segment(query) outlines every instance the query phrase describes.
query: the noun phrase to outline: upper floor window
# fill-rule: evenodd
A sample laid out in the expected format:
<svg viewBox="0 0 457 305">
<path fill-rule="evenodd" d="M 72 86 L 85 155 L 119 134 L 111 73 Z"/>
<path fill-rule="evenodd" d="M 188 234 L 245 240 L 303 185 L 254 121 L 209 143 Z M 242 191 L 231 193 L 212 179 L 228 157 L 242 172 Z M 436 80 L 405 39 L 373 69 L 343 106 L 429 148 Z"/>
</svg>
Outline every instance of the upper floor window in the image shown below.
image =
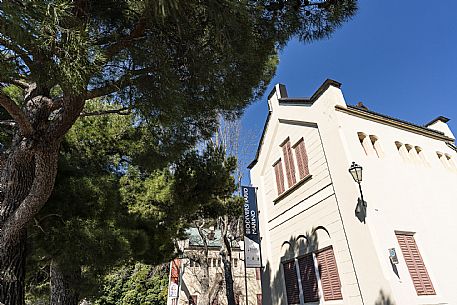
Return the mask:
<svg viewBox="0 0 457 305">
<path fill-rule="evenodd" d="M 287 181 L 287 187 L 290 188 L 297 184 L 296 171 L 298 169 L 299 180 L 304 180 L 310 175 L 308 163 L 308 157 L 303 137 L 292 146 L 289 137 L 280 145 L 284 159 L 280 159 L 273 164 L 276 180 L 278 195 L 280 195 L 286 191 L 285 185 L 284 170 Z"/>
<path fill-rule="evenodd" d="M 276 180 L 277 189 L 278 195 L 282 194 L 285 190 L 284 181 L 284 177 L 281 159 L 279 159 L 273 166 L 274 168 Z"/>
<path fill-rule="evenodd" d="M 295 168 L 294 161 L 291 148 L 290 140 L 288 137 L 285 142 L 282 145 L 286 174 L 288 185 L 289 188 L 295 184 L 296 183 Z"/>
<path fill-rule="evenodd" d="M 305 144 L 303 138 L 301 138 L 294 146 L 295 154 L 297 162 L 299 172 L 299 176 L 301 180 L 302 179 L 309 175 L 308 158 L 306 149 Z"/>
</svg>

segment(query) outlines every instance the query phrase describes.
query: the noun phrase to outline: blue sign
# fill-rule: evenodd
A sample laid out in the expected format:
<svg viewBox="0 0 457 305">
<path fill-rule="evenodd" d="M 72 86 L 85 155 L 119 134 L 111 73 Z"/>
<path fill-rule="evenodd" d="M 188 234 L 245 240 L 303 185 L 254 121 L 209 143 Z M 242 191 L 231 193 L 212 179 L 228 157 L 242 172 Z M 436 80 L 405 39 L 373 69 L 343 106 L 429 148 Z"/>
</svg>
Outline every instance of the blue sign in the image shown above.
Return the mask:
<svg viewBox="0 0 457 305">
<path fill-rule="evenodd" d="M 260 249 L 260 244 L 259 225 L 257 205 L 256 192 L 254 187 L 242 186 L 242 193 L 244 200 L 244 230 L 245 262 L 247 268 L 261 268 Z"/>
</svg>

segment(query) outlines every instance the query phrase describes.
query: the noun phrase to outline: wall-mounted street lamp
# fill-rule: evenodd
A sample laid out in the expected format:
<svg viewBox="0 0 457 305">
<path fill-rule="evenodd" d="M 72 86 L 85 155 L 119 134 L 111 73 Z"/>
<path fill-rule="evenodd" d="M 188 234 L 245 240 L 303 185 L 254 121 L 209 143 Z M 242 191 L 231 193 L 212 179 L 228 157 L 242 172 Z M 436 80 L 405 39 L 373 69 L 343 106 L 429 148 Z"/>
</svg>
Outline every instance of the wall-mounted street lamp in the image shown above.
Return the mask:
<svg viewBox="0 0 457 305">
<path fill-rule="evenodd" d="M 363 198 L 363 194 L 361 186 L 362 178 L 362 167 L 354 162 L 352 162 L 352 164 L 349 169 L 349 173 L 350 173 L 354 180 L 358 185 L 359 186 L 360 194 L 361 197 L 357 204 L 355 212 L 357 216 L 361 219 L 365 224 L 366 210 L 367 205 Z M 362 218 L 361 218 L 358 216 L 362 216 Z"/>
</svg>

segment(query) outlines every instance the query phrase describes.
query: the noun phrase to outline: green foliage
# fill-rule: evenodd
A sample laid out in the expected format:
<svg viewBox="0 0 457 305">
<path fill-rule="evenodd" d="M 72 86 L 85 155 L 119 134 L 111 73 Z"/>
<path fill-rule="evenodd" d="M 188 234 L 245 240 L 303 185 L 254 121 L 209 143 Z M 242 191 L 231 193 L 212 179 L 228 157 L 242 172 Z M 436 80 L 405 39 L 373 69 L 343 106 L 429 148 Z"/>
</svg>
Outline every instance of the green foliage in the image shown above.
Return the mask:
<svg viewBox="0 0 457 305">
<path fill-rule="evenodd" d="M 134 115 L 119 116 L 98 116 L 81 118 L 68 133 L 62 146 L 59 170 L 54 191 L 49 201 L 36 218 L 35 224 L 30 227 L 30 247 L 33 251 L 29 258 L 28 279 L 30 300 L 40 298 L 49 287 L 44 283 L 48 276 L 47 271 L 50 261 L 55 261 L 68 272 L 82 271 L 71 285 L 80 292 L 82 297 L 89 297 L 98 294 L 103 274 L 112 267 L 135 259 L 150 264 L 157 264 L 167 261 L 176 255 L 175 239 L 183 237 L 184 231 L 192 220 L 202 215 L 218 216 L 227 210 L 219 208 L 220 198 L 229 198 L 235 189 L 232 175 L 237 161 L 232 157 L 226 158 L 224 150 L 209 146 L 203 151 L 190 150 L 175 162 L 164 168 L 149 171 L 154 165 L 143 163 L 141 167 L 135 164 L 136 156 L 142 154 L 150 147 L 136 142 L 139 132 L 145 132 L 141 125 L 135 124 Z M 88 104 L 86 111 L 97 111 L 114 107 L 102 102 Z"/>
<path fill-rule="evenodd" d="M 96 305 L 166 305 L 167 301 L 168 275 L 166 268 L 162 266 L 155 267 L 138 263 L 130 266 L 125 266 L 115 270 L 106 276 L 105 275 L 102 295 L 93 303 Z"/>
</svg>

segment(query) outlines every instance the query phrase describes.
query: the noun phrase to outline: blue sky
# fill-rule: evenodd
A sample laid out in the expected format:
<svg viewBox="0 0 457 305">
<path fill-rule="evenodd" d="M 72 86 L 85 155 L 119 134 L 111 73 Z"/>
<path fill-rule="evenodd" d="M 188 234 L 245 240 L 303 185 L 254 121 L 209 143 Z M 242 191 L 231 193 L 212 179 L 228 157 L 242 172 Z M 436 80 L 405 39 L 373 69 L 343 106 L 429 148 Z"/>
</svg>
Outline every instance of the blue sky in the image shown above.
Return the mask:
<svg viewBox="0 0 457 305">
<path fill-rule="evenodd" d="M 355 104 L 360 100 L 371 110 L 419 124 L 425 124 L 440 115 L 450 118 L 449 124 L 452 131 L 457 135 L 457 1 L 447 0 L 438 1 L 410 0 L 392 1 L 370 0 L 359 0 L 359 12 L 354 18 L 335 32 L 330 39 L 306 44 L 293 40 L 280 54 L 280 61 L 275 78 L 270 84 L 264 97 L 247 108 L 242 119 L 242 135 L 249 137 L 249 151 L 240 157 L 249 161 L 254 158 L 258 141 L 261 135 L 268 109 L 266 96 L 277 82 L 286 85 L 290 97 L 301 97 L 310 96 L 328 77 L 342 83 L 342 91 L 348 104 Z M 242 182 L 249 183 L 247 172 Z"/>
</svg>

